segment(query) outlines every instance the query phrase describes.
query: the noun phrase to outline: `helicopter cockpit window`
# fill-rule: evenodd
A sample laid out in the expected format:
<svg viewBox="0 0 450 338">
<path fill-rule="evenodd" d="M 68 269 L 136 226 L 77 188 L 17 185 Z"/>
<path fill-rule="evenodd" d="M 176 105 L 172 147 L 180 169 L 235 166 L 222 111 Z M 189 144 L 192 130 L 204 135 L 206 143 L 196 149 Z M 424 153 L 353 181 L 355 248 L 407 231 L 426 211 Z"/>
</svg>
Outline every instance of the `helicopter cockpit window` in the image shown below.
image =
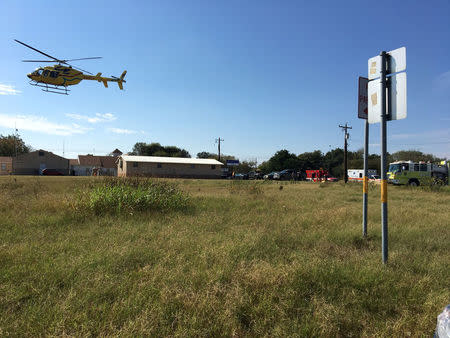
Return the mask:
<svg viewBox="0 0 450 338">
<path fill-rule="evenodd" d="M 49 75 L 50 71 L 48 70 L 44 70 L 43 75 L 45 77 L 47 77 Z"/>
<path fill-rule="evenodd" d="M 41 76 L 43 71 L 42 69 L 38 69 L 34 71 L 33 74 L 34 75 L 36 75 Z"/>
<path fill-rule="evenodd" d="M 58 76 L 58 72 L 54 71 L 51 71 L 50 73 L 50 77 L 55 78 L 59 77 Z"/>
</svg>

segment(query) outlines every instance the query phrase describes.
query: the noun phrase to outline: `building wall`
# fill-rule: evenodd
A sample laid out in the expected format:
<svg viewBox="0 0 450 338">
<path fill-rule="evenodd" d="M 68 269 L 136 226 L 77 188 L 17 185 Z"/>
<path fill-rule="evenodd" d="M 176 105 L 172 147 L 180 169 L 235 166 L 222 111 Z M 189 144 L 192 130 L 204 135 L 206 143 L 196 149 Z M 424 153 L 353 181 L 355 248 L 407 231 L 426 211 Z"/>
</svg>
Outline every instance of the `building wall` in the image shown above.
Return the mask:
<svg viewBox="0 0 450 338">
<path fill-rule="evenodd" d="M 25 175 L 39 175 L 44 168 L 55 169 L 59 171 L 65 175 L 69 175 L 69 160 L 54 154 L 50 152 L 40 150 L 26 154 L 22 154 L 13 159 L 14 174 Z"/>
<path fill-rule="evenodd" d="M 93 168 L 97 168 L 93 166 L 91 166 L 72 165 L 71 169 L 73 170 L 74 176 L 92 176 Z M 105 168 L 101 167 L 103 168 L 99 168 L 99 175 L 102 176 L 117 176 L 117 169 L 115 168 Z"/>
<path fill-rule="evenodd" d="M 118 167 L 118 176 L 142 176 L 165 177 L 174 177 L 197 178 L 221 178 L 221 166 L 216 165 L 214 170 L 211 165 L 201 164 L 196 164 L 192 166 L 191 164 L 165 163 L 161 163 L 161 167 L 159 169 L 157 163 L 142 162 L 127 162 L 123 161 L 123 168 Z M 137 168 L 134 164 L 137 163 Z"/>
<path fill-rule="evenodd" d="M 10 157 L 0 157 L 0 175 L 8 175 L 12 173 L 12 158 Z"/>
</svg>

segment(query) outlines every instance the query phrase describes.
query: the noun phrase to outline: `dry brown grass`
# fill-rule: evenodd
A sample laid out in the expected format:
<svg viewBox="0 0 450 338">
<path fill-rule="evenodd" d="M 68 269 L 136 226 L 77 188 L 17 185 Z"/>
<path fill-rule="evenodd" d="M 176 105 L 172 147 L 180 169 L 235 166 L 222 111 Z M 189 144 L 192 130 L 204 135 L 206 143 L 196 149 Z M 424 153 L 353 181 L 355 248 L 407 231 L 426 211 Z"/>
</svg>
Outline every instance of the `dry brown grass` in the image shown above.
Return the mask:
<svg viewBox="0 0 450 338">
<path fill-rule="evenodd" d="M 192 197 L 196 208 L 188 212 L 162 213 L 144 213 L 129 215 L 80 216 L 72 211 L 73 192 L 91 179 L 50 177 L 18 177 L 15 182 L 9 178 L 0 178 L 1 245 L 0 250 L 0 334 L 23 336 L 51 335 L 200 336 L 407 336 L 426 336 L 432 334 L 438 314 L 449 301 L 449 216 L 450 194 L 448 188 L 438 192 L 398 187 L 389 187 L 390 254 L 388 266 L 381 265 L 379 186 L 370 189 L 369 238 L 361 239 L 361 191 L 358 185 L 283 184 L 283 190 L 278 183 L 239 182 L 235 192 L 228 181 L 188 180 L 171 180 Z M 262 192 L 254 193 L 254 183 Z"/>
</svg>

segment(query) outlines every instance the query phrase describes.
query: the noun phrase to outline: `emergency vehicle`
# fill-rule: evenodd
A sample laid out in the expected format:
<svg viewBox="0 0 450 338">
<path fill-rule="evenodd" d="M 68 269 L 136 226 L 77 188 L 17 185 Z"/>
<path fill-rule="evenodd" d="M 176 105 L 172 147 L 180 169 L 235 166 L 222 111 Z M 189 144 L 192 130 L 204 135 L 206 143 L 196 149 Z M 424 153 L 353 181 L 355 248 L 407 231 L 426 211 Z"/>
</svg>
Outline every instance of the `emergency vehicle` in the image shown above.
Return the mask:
<svg viewBox="0 0 450 338">
<path fill-rule="evenodd" d="M 331 181 L 333 182 L 338 180 L 337 178 L 333 177 L 331 177 L 327 169 L 320 169 L 318 170 L 306 170 L 306 180 L 315 182 L 326 181 Z"/>
<path fill-rule="evenodd" d="M 363 181 L 364 174 L 364 170 L 362 169 L 349 169 L 347 172 L 348 177 L 349 181 Z M 377 174 L 377 170 L 373 169 L 368 169 L 367 171 L 367 175 L 369 179 L 376 179 L 378 175 Z"/>
<path fill-rule="evenodd" d="M 450 163 L 447 161 L 443 161 L 439 164 L 428 163 L 424 162 L 402 161 L 399 161 L 390 163 L 389 168 L 387 173 L 388 183 L 399 185 L 408 185 L 413 186 L 437 184 L 448 184 L 449 179 Z"/>
</svg>

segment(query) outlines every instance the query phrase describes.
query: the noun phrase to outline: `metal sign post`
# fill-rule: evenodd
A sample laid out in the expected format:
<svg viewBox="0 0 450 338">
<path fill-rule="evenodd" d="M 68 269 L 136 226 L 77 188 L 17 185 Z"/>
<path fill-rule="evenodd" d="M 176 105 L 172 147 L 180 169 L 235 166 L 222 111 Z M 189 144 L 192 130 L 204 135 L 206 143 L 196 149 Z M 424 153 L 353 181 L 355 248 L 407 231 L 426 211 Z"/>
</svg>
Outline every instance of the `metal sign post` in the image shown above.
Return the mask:
<svg viewBox="0 0 450 338">
<path fill-rule="evenodd" d="M 365 122 L 365 130 L 364 135 L 365 139 L 364 144 L 364 159 L 363 161 L 364 165 L 363 170 L 364 168 L 363 179 L 363 223 L 362 227 L 363 237 L 367 237 L 367 221 L 368 215 L 367 217 L 368 201 L 368 162 L 369 130 L 369 124 L 366 118 Z"/>
<path fill-rule="evenodd" d="M 387 189 L 386 166 L 386 153 L 387 149 L 386 138 L 386 72 L 386 52 L 382 51 L 380 54 L 381 58 L 380 85 L 381 84 L 380 102 L 381 106 L 381 159 L 381 199 L 382 245 L 382 259 L 383 263 L 387 263 L 388 257 L 388 221 L 387 214 L 388 210 L 387 199 Z"/>
<path fill-rule="evenodd" d="M 388 257 L 388 215 L 387 192 L 387 163 L 386 159 L 387 149 L 387 121 L 403 119 L 407 117 L 406 75 L 405 71 L 406 67 L 406 47 L 401 48 L 388 52 L 383 51 L 378 55 L 368 60 L 368 121 L 370 123 L 381 123 L 381 214 L 382 236 L 382 257 L 383 263 L 387 263 Z M 389 76 L 388 80 L 385 76 Z"/>
<path fill-rule="evenodd" d="M 364 139 L 364 157 L 363 192 L 363 214 L 362 231 L 363 237 L 367 237 L 367 218 L 368 196 L 368 156 L 369 134 L 368 111 L 368 78 L 359 77 L 358 86 L 358 118 L 364 119 L 365 126 Z"/>
</svg>

